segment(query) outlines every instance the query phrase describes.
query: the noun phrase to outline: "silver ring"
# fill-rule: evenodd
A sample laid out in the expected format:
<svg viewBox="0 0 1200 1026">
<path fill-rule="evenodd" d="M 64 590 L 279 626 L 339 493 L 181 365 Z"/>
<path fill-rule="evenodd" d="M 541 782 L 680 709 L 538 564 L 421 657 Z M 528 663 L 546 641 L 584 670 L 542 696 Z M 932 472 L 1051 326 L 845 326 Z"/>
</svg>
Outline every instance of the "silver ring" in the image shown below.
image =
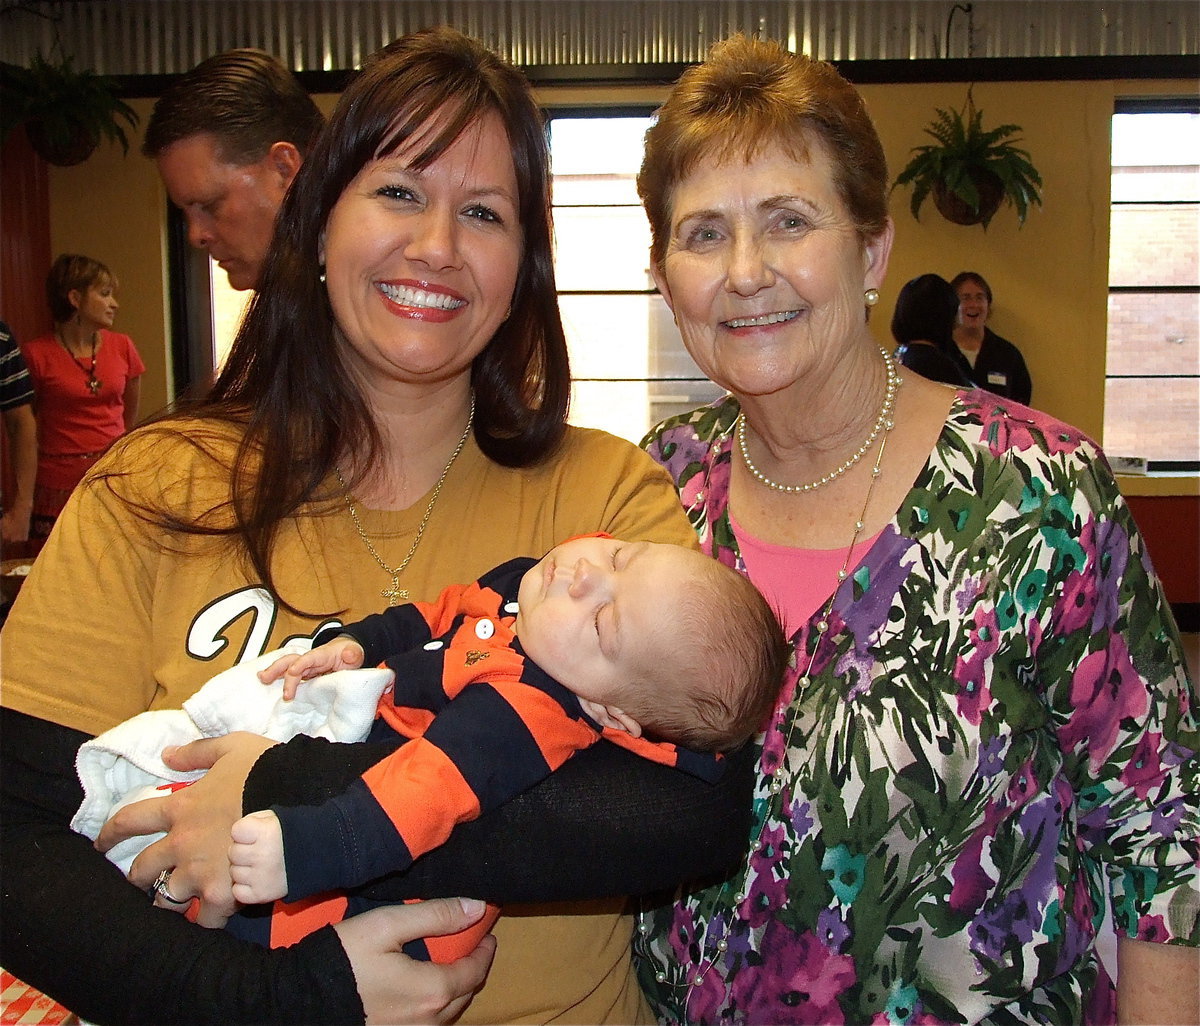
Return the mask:
<svg viewBox="0 0 1200 1026">
<path fill-rule="evenodd" d="M 190 904 L 191 898 L 179 899 L 173 896 L 167 887 L 173 868 L 167 868 L 162 870 L 149 889 L 149 895 L 153 901 L 158 895 L 168 902 L 175 905 Z"/>
</svg>

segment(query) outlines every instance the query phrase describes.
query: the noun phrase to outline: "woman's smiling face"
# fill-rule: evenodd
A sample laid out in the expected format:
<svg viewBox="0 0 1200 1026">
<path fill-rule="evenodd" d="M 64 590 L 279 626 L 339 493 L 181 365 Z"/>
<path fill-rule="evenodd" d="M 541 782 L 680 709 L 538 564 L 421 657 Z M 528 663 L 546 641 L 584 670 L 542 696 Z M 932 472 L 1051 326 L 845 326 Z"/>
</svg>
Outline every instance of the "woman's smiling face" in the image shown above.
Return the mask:
<svg viewBox="0 0 1200 1026">
<path fill-rule="evenodd" d="M 518 185 L 507 136 L 497 116 L 486 115 L 468 129 L 436 160 L 420 171 L 408 165 L 423 143 L 420 135 L 392 155 L 369 162 L 350 184 L 332 209 L 322 240 L 321 255 L 330 302 L 350 360 L 368 382 L 438 383 L 466 372 L 508 314 L 524 242 L 518 212 Z"/>
<path fill-rule="evenodd" d="M 863 291 L 880 285 L 886 266 L 891 230 L 864 245 L 834 184 L 833 167 L 823 143 L 811 138 L 807 160 L 800 160 L 779 147 L 767 147 L 749 161 L 703 162 L 676 187 L 672 197 L 669 241 L 662 266 L 655 269 L 656 281 L 672 309 L 688 352 L 710 379 L 740 395 L 769 395 L 822 368 L 865 330 Z"/>
</svg>

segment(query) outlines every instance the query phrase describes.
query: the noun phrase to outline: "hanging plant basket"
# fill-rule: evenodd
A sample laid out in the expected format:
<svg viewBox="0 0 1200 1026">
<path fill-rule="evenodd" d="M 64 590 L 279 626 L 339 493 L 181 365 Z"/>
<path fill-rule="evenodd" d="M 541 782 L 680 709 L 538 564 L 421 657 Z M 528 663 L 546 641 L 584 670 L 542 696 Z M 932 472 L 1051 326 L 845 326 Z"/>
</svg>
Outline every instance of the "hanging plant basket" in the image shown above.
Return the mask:
<svg viewBox="0 0 1200 1026">
<path fill-rule="evenodd" d="M 82 163 L 93 153 L 99 142 L 99 136 L 85 127 L 77 126 L 71 133 L 64 135 L 56 135 L 53 131 L 53 126 L 48 126 L 46 122 L 38 120 L 25 123 L 25 132 L 34 151 L 45 160 L 53 165 L 65 167 Z"/>
<path fill-rule="evenodd" d="M 27 68 L 0 62 L 0 140 L 22 125 L 35 151 L 52 165 L 69 166 L 86 160 L 102 140 L 119 143 L 125 153 L 129 150 L 123 124 L 135 128 L 139 120 L 136 113 L 117 96 L 115 81 L 89 70 L 75 71 L 70 56 L 56 63 L 36 54 Z"/>
<path fill-rule="evenodd" d="M 978 196 L 978 203 L 974 204 L 940 182 L 934 184 L 932 192 L 935 207 L 944 218 L 952 223 L 965 226 L 988 223 L 998 210 L 1004 198 L 1004 185 L 998 176 L 984 169 L 972 169 L 968 174 Z"/>
<path fill-rule="evenodd" d="M 1023 225 L 1031 205 L 1041 206 L 1042 180 L 1027 151 L 1019 147 L 1021 126 L 1009 123 L 987 131 L 982 126 L 983 112 L 975 108 L 972 96 L 973 87 L 969 87 L 963 111 L 936 108 L 937 117 L 923 130 L 935 143 L 913 148 L 911 159 L 895 180 L 892 187 L 912 186 L 910 209 L 916 219 L 925 199 L 931 196 L 938 211 L 952 223 L 963 225 L 981 224 L 986 228 L 1002 203 L 1006 201 L 1014 206 L 1019 224 Z"/>
</svg>

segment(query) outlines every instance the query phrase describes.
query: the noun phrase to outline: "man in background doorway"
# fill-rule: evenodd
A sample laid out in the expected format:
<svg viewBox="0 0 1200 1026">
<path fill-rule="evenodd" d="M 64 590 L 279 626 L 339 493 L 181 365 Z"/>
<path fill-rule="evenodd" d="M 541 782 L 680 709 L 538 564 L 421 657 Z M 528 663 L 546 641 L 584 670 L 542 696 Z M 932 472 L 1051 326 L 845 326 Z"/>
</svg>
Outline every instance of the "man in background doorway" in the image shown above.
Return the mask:
<svg viewBox="0 0 1200 1026">
<path fill-rule="evenodd" d="M 1016 345 L 992 331 L 987 325 L 993 302 L 992 289 L 978 272 L 964 271 L 954 277 L 950 283 L 955 290 L 959 301 L 958 316 L 952 337 L 958 352 L 950 354 L 956 356 L 962 369 L 976 386 L 1025 405 L 1030 404 L 1032 388 L 1031 379 L 1023 357 Z"/>
<path fill-rule="evenodd" d="M 281 202 L 325 119 L 292 72 L 270 55 L 257 49 L 235 49 L 209 57 L 168 87 L 156 103 L 148 123 L 142 152 L 155 161 L 170 199 L 185 215 L 189 244 L 206 251 L 227 274 L 232 289 L 247 290 L 256 288 Z"/>
</svg>

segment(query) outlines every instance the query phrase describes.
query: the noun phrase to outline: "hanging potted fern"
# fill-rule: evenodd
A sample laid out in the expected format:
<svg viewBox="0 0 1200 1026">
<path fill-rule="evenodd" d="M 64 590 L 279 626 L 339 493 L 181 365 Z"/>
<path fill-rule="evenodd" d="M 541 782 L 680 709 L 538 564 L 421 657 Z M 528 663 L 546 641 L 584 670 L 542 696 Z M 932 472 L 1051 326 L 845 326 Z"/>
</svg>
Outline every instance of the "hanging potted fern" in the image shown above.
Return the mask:
<svg viewBox="0 0 1200 1026">
<path fill-rule="evenodd" d="M 36 54 L 27 68 L 0 62 L 0 142 L 17 128 L 23 126 L 35 151 L 50 163 L 67 167 L 87 159 L 102 139 L 120 143 L 124 152 L 128 153 L 128 140 L 120 121 L 136 127 L 138 115 L 117 96 L 114 81 L 89 70 L 75 71 L 70 56 L 55 64 Z"/>
<path fill-rule="evenodd" d="M 983 111 L 975 109 L 970 87 L 963 111 L 936 108 L 937 116 L 924 130 L 936 143 L 913 148 L 911 159 L 894 181 L 893 187 L 911 185 L 913 190 L 910 203 L 911 212 L 916 219 L 924 200 L 931 195 L 938 211 L 950 222 L 964 225 L 981 224 L 986 228 L 1002 203 L 1007 200 L 1015 207 L 1019 224 L 1023 225 L 1031 205 L 1041 206 L 1041 176 L 1031 162 L 1030 153 L 1018 146 L 1020 125 L 1006 124 L 987 131 L 982 128 Z"/>
</svg>

